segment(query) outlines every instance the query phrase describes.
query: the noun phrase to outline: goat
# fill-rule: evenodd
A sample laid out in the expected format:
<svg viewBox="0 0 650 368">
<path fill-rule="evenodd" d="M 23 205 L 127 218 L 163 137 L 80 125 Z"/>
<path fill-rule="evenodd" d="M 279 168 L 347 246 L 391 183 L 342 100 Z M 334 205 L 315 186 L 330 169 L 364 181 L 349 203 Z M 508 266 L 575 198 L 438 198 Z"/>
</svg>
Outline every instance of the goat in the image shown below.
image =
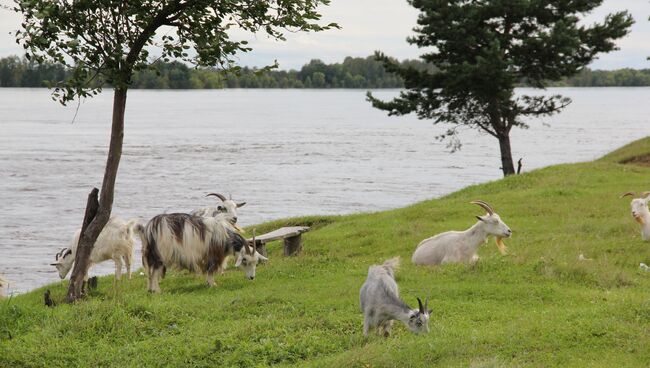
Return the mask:
<svg viewBox="0 0 650 368">
<path fill-rule="evenodd" d="M 246 202 L 237 203 L 231 199 L 226 199 L 226 197 L 218 193 L 210 193 L 205 196 L 213 196 L 217 197 L 221 200 L 222 204 L 216 206 L 206 207 L 192 211 L 190 214 L 194 216 L 209 217 L 215 217 L 221 214 L 234 225 L 236 224 L 238 219 L 237 214 L 237 209 L 244 206 Z"/>
<path fill-rule="evenodd" d="M 131 267 L 135 241 L 133 238 L 133 230 L 139 220 L 133 218 L 127 222 L 117 217 L 111 217 L 100 233 L 97 239 L 89 257 L 89 267 L 107 260 L 113 260 L 115 264 L 115 279 L 120 281 L 122 272 L 122 263 L 124 262 L 129 279 L 131 279 Z M 60 278 L 64 279 L 72 268 L 76 255 L 81 229 L 78 229 L 74 235 L 69 248 L 64 248 L 55 255 L 55 262 L 50 264 L 57 268 Z"/>
<path fill-rule="evenodd" d="M 464 231 L 451 231 L 445 232 L 424 240 L 418 245 L 412 257 L 412 262 L 417 265 L 438 265 L 447 263 L 470 262 L 476 262 L 479 258 L 476 253 L 480 245 L 487 242 L 488 237 L 492 235 L 496 237 L 496 243 L 501 253 L 506 254 L 506 247 L 501 238 L 508 238 L 513 234 L 510 229 L 495 212 L 490 205 L 483 201 L 477 200 L 469 203 L 478 205 L 487 211 L 487 215 L 483 216 L 476 216 L 478 222 L 470 228 Z"/>
<path fill-rule="evenodd" d="M 229 256 L 236 256 L 235 266 L 244 270 L 248 279 L 254 280 L 257 262 L 269 260 L 257 252 L 255 238 L 251 248 L 247 240 L 242 237 L 231 222 L 221 216 L 213 217 L 203 217 L 180 213 L 156 215 L 145 226 L 139 225 L 136 229 L 140 236 L 142 243 L 142 255 L 143 265 L 148 278 L 148 291 L 153 292 L 160 292 L 159 282 L 164 275 L 167 267 L 173 266 L 180 269 L 184 269 L 194 272 L 202 272 L 206 274 L 206 280 L 209 286 L 214 286 L 214 273 L 219 272 L 224 268 Z"/>
<path fill-rule="evenodd" d="M 0 275 L 0 299 L 6 297 L 8 286 L 9 284 L 7 280 L 2 277 L 2 275 Z"/>
<path fill-rule="evenodd" d="M 360 290 L 360 303 L 364 318 L 363 335 L 367 338 L 370 328 L 377 328 L 377 332 L 388 338 L 394 320 L 398 320 L 404 323 L 406 327 L 414 333 L 429 332 L 428 324 L 431 310 L 427 310 L 428 298 L 423 305 L 418 297 L 419 309 L 411 309 L 399 296 L 398 286 L 394 277 L 395 270 L 399 265 L 399 256 L 386 261 L 381 265 L 373 265 L 369 267 L 368 276 Z"/>
<path fill-rule="evenodd" d="M 650 212 L 648 209 L 648 203 L 650 200 L 650 192 L 643 192 L 637 195 L 633 192 L 628 192 L 620 196 L 620 199 L 624 197 L 629 196 L 633 197 L 631 204 L 631 213 L 634 218 L 641 228 L 641 236 L 643 241 L 650 241 Z"/>
</svg>

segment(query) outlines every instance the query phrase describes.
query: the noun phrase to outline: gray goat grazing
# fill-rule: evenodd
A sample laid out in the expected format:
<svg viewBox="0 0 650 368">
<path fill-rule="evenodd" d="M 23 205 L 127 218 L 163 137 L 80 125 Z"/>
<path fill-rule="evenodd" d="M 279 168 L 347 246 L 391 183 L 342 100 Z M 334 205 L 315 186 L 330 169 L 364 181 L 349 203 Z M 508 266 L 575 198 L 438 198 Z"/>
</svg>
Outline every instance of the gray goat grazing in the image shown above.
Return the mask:
<svg viewBox="0 0 650 368">
<path fill-rule="evenodd" d="M 381 265 L 370 266 L 367 278 L 360 291 L 360 299 L 361 309 L 364 315 L 364 322 L 363 333 L 366 338 L 371 327 L 376 327 L 379 334 L 388 337 L 394 320 L 402 321 L 408 329 L 415 333 L 429 332 L 428 324 L 431 311 L 427 309 L 428 299 L 424 305 L 418 297 L 419 309 L 412 309 L 399 298 L 398 286 L 394 278 L 395 269 L 399 266 L 399 256 L 386 261 Z"/>
<path fill-rule="evenodd" d="M 228 220 L 220 216 L 214 217 L 206 217 L 194 216 L 182 213 L 160 214 L 150 220 L 146 226 L 138 225 L 135 229 L 141 239 L 142 245 L 142 260 L 145 272 L 148 277 L 148 291 L 153 292 L 160 292 L 159 282 L 164 277 L 167 267 L 173 266 L 177 268 L 206 274 L 206 280 L 209 286 L 215 286 L 214 273 L 221 271 L 230 256 L 234 256 L 236 260 L 235 266 L 245 271 L 247 279 L 254 280 L 258 262 L 269 260 L 257 252 L 255 238 L 249 247 L 249 241 L 244 238 Z"/>
</svg>

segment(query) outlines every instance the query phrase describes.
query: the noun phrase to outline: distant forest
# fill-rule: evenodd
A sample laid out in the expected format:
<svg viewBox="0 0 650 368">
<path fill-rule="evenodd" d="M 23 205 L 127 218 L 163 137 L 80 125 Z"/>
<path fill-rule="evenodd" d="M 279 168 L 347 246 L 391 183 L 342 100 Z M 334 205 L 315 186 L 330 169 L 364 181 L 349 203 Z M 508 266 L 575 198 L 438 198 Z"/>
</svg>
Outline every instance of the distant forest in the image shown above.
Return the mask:
<svg viewBox="0 0 650 368">
<path fill-rule="evenodd" d="M 207 68 L 191 68 L 180 62 L 159 62 L 155 64 L 155 69 L 137 72 L 132 81 L 132 88 L 145 89 L 210 89 L 233 88 L 359 88 L 366 89 L 389 88 L 402 88 L 403 84 L 401 78 L 385 71 L 381 64 L 371 56 L 364 58 L 346 57 L 342 63 L 326 64 L 319 60 L 312 60 L 299 70 L 277 70 L 261 71 L 246 67 L 242 68 L 238 73 L 229 73 Z M 51 64 L 37 64 L 16 56 L 0 58 L 0 87 L 47 87 L 49 83 L 64 80 L 68 72 L 63 66 Z M 650 69 L 623 69 L 608 71 L 586 69 L 576 76 L 550 84 L 554 86 L 596 87 L 623 86 L 650 86 Z M 421 68 L 428 68 L 422 62 L 415 60 L 404 60 L 401 64 Z"/>
</svg>

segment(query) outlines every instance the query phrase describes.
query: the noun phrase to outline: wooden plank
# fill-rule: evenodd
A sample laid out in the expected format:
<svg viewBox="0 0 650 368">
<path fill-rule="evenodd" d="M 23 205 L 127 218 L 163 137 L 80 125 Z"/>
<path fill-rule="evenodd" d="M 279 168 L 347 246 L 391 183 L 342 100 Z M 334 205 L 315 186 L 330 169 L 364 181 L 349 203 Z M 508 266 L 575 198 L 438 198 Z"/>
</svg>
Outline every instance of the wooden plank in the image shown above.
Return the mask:
<svg viewBox="0 0 650 368">
<path fill-rule="evenodd" d="M 283 227 L 262 235 L 256 237 L 256 241 L 263 244 L 273 241 L 287 238 L 297 236 L 305 232 L 309 231 L 309 227 L 303 226 L 296 226 L 294 227 Z"/>
</svg>

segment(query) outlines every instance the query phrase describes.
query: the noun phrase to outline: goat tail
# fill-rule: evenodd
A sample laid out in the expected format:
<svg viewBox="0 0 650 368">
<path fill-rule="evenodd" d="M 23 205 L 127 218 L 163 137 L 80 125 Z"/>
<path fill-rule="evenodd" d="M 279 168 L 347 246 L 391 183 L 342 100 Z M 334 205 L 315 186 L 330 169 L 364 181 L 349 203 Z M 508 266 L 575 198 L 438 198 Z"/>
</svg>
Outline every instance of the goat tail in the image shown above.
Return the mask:
<svg viewBox="0 0 650 368">
<path fill-rule="evenodd" d="M 130 221 L 129 221 L 128 225 L 127 223 L 128 230 L 131 234 L 129 235 L 138 235 L 143 245 L 143 247 L 147 237 L 146 236 L 146 230 L 145 226 L 140 223 L 139 220 L 135 219 Z"/>
<path fill-rule="evenodd" d="M 141 257 L 142 263 L 145 273 L 145 275 L 149 276 L 149 264 L 147 261 L 147 257 L 149 245 L 149 238 L 147 237 L 146 230 L 145 226 L 138 222 L 131 228 L 133 232 L 138 235 L 141 243 Z"/>
<path fill-rule="evenodd" d="M 395 257 L 387 260 L 383 263 L 383 266 L 388 268 L 393 272 L 399 268 L 400 264 L 400 257 L 398 256 Z"/>
<path fill-rule="evenodd" d="M 125 225 L 127 238 L 131 238 L 135 233 L 139 233 L 138 226 L 142 227 L 141 223 L 140 225 L 140 220 L 136 218 L 135 218 L 128 220 Z"/>
</svg>

